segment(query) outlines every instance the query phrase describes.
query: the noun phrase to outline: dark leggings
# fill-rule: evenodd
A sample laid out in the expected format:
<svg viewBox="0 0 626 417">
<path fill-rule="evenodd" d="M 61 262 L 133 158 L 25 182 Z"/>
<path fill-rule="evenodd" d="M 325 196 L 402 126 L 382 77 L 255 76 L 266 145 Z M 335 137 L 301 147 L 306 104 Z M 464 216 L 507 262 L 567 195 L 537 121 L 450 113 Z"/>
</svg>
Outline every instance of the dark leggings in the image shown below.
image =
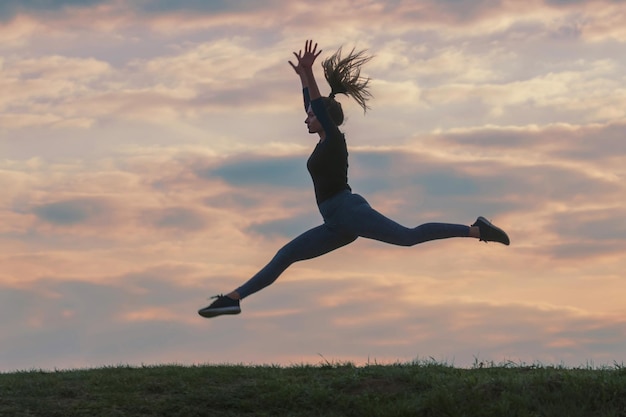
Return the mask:
<svg viewBox="0 0 626 417">
<path fill-rule="evenodd" d="M 270 262 L 247 282 L 236 290 L 242 299 L 272 284 L 292 263 L 317 257 L 349 244 L 359 237 L 363 237 L 401 246 L 411 246 L 428 241 L 456 237 L 469 237 L 469 226 L 443 223 L 428 223 L 412 228 L 407 228 L 384 216 L 372 208 L 363 197 L 346 190 L 321 203 L 319 209 L 324 220 L 324 224 L 308 230 L 282 247 Z"/>
</svg>

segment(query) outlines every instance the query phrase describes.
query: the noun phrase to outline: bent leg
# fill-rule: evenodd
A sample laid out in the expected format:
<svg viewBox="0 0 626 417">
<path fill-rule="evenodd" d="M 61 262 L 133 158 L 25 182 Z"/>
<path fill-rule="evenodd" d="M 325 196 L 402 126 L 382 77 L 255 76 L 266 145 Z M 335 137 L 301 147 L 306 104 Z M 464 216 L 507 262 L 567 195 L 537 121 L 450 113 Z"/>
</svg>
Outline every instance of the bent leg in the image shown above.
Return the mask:
<svg viewBox="0 0 626 417">
<path fill-rule="evenodd" d="M 426 223 L 413 228 L 407 228 L 386 217 L 374 209 L 361 197 L 357 195 L 356 203 L 346 210 L 343 226 L 351 233 L 364 237 L 400 246 L 411 246 L 428 241 L 457 237 L 469 237 L 470 233 L 469 226 L 457 224 L 441 223 Z"/>
<path fill-rule="evenodd" d="M 242 299 L 260 290 L 273 283 L 289 266 L 295 262 L 317 257 L 346 245 L 354 241 L 358 236 L 353 234 L 337 232 L 325 225 L 321 225 L 311 229 L 297 237 L 280 249 L 269 263 L 248 281 L 236 290 L 236 291 Z"/>
</svg>

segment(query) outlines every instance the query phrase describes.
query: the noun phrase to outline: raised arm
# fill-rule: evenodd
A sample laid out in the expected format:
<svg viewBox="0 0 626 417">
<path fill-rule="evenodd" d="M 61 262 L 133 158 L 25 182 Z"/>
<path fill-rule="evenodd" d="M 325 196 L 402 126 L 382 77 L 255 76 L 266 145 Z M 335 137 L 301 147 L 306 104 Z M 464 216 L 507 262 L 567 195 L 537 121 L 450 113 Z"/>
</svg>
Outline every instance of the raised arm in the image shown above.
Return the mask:
<svg viewBox="0 0 626 417">
<path fill-rule="evenodd" d="M 303 54 L 301 49 L 299 52 L 294 54 L 298 60 L 298 66 L 294 66 L 294 69 L 299 68 L 299 74 L 304 76 L 304 82 L 308 87 L 304 89 L 305 93 L 308 89 L 311 109 L 320 123 L 326 135 L 333 137 L 339 137 L 341 134 L 337 126 L 342 122 L 336 122 L 332 120 L 327 109 L 328 99 L 321 96 L 313 71 L 313 65 L 317 57 L 321 54 L 321 50 L 317 51 L 317 44 L 313 44 L 313 41 L 307 40 L 305 44 L 305 49 Z M 341 112 L 340 106 L 335 102 L 340 112 Z M 343 118 L 343 113 L 340 117 Z"/>
<path fill-rule="evenodd" d="M 292 67 L 301 80 L 303 95 L 305 112 L 307 112 L 310 104 L 310 96 L 308 86 L 308 80 L 300 63 L 300 57 L 302 53 L 301 49 L 298 53 L 293 52 L 297 59 L 297 65 L 288 60 L 288 62 Z"/>
<path fill-rule="evenodd" d="M 305 50 L 303 55 L 301 49 L 297 55 L 294 51 L 294 54 L 298 60 L 298 67 L 300 67 L 299 74 L 304 77 L 303 84 L 307 86 L 309 91 L 311 101 L 315 100 L 321 97 L 319 89 L 315 79 L 312 66 L 318 56 L 321 54 L 322 50 L 317 51 L 317 42 L 314 46 L 312 40 L 307 40 L 305 43 Z"/>
</svg>

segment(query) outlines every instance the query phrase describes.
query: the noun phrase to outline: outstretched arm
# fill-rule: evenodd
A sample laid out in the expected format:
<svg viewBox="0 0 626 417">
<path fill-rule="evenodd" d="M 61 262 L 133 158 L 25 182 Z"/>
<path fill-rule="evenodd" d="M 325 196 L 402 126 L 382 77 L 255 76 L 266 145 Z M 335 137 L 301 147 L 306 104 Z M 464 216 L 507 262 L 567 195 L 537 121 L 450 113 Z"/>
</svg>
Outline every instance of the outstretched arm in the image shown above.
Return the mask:
<svg viewBox="0 0 626 417">
<path fill-rule="evenodd" d="M 304 76 L 303 85 L 304 87 L 305 83 L 308 88 L 310 96 L 310 100 L 312 101 L 321 97 L 321 95 L 314 76 L 312 67 L 317 57 L 321 54 L 322 50 L 317 51 L 317 42 L 314 46 L 312 40 L 307 40 L 305 43 L 305 50 L 303 55 L 301 49 L 297 55 L 294 51 L 294 54 L 298 60 L 298 67 L 294 66 L 294 69 L 299 67 L 299 73 L 303 78 Z"/>
<path fill-rule="evenodd" d="M 313 65 L 317 57 L 321 54 L 321 50 L 317 51 L 317 44 L 313 44 L 313 40 L 307 40 L 305 44 L 305 49 L 304 54 L 300 51 L 294 54 L 298 60 L 298 66 L 293 68 L 299 68 L 299 74 L 304 75 L 304 81 L 308 87 L 305 91 L 308 90 L 311 105 L 313 112 L 323 127 L 325 134 L 335 137 L 340 135 L 338 128 L 329 116 L 328 111 L 324 103 L 313 73 Z"/>
<path fill-rule="evenodd" d="M 296 73 L 300 78 L 302 86 L 302 88 L 308 88 L 308 83 L 306 75 L 304 73 L 303 68 L 300 63 L 300 58 L 302 54 L 302 52 L 300 49 L 299 53 L 293 52 L 293 53 L 297 59 L 297 64 L 295 64 L 291 61 L 287 61 L 292 67 Z"/>
<path fill-rule="evenodd" d="M 300 57 L 302 53 L 301 49 L 298 54 L 294 52 L 294 54 L 298 60 L 297 61 L 297 65 L 288 60 L 288 62 L 292 67 L 301 80 L 301 82 L 303 93 L 304 104 L 305 112 L 307 112 L 310 104 L 310 98 L 308 86 L 308 80 L 300 63 Z"/>
</svg>

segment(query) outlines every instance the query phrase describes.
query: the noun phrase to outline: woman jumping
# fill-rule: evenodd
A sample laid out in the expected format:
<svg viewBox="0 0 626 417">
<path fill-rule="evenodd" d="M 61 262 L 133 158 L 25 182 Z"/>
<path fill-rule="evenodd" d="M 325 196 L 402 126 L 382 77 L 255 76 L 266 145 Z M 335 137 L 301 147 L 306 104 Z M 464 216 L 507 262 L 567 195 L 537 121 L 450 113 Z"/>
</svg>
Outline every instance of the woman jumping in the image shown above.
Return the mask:
<svg viewBox="0 0 626 417">
<path fill-rule="evenodd" d="M 319 140 L 307 162 L 307 168 L 312 178 L 317 204 L 323 219 L 323 224 L 305 232 L 281 248 L 267 265 L 243 285 L 226 295 L 218 295 L 213 303 L 197 312 L 202 316 L 208 318 L 226 314 L 237 314 L 241 313 L 240 300 L 270 285 L 293 263 L 317 257 L 351 243 L 359 237 L 363 237 L 401 246 L 411 246 L 428 241 L 456 237 L 473 237 L 485 242 L 493 241 L 509 245 L 509 238 L 505 232 L 481 216 L 471 226 L 442 223 L 428 223 L 412 228 L 405 227 L 389 219 L 373 209 L 363 197 L 353 193 L 347 181 L 348 155 L 345 137 L 338 127 L 343 123 L 344 117 L 341 105 L 335 98 L 336 94 L 348 95 L 357 101 L 364 110 L 368 109 L 367 101 L 371 96 L 368 90 L 368 80 L 360 76 L 360 67 L 371 58 L 360 52 L 351 51 L 346 58 L 341 58 L 341 49 L 322 63 L 325 77 L 331 88 L 329 97 L 322 97 L 313 74 L 313 64 L 322 51 L 317 51 L 317 44 L 313 45 L 313 41 L 305 41 L 305 50 L 294 54 L 297 59 L 297 65 L 288 61 L 301 80 L 307 117 L 305 121 L 310 134 L 319 134 Z"/>
</svg>

